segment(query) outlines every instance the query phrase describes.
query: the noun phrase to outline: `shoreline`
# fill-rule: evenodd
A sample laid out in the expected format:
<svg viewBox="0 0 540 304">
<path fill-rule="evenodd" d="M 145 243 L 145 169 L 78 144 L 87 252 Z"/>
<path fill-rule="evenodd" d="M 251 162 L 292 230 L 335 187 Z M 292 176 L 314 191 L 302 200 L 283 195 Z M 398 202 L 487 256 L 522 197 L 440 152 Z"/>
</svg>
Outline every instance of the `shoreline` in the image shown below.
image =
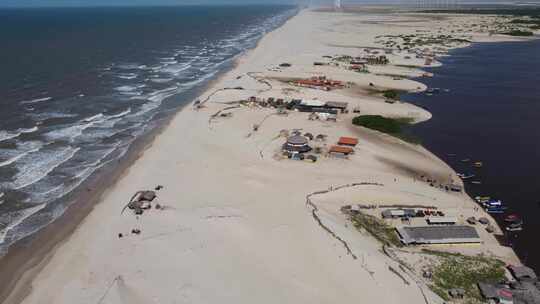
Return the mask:
<svg viewBox="0 0 540 304">
<path fill-rule="evenodd" d="M 168 121 L 157 127 L 148 134 L 136 140 L 129 149 L 126 155 L 120 159 L 116 167 L 106 174 L 99 172 L 105 170 L 100 168 L 86 181 L 81 185 L 81 189 L 77 189 L 73 201 L 62 215 L 46 226 L 35 233 L 20 240 L 11 245 L 7 254 L 0 259 L 0 280 L 4 283 L 0 289 L 0 303 L 20 303 L 30 291 L 33 278 L 47 263 L 63 243 L 67 242 L 75 230 L 84 223 L 85 218 L 99 203 L 104 195 L 114 187 L 118 179 L 127 174 L 131 165 L 144 154 L 145 150 L 152 146 L 153 139 L 163 131 L 172 118 L 168 118 Z"/>
<path fill-rule="evenodd" d="M 525 223 L 531 222 L 533 215 L 528 216 L 527 211 L 534 211 L 520 205 L 523 201 L 516 198 L 516 195 L 510 195 L 511 191 L 508 185 L 512 182 L 507 178 L 505 182 L 505 190 L 497 191 L 497 187 L 493 187 L 493 183 L 499 184 L 505 180 L 505 179 L 497 179 L 497 174 L 489 173 L 484 170 L 476 170 L 469 168 L 470 172 L 474 174 L 482 183 L 478 185 L 469 184 L 466 188 L 467 193 L 472 199 L 476 196 L 488 195 L 504 201 L 510 201 L 509 208 L 504 215 L 519 215 Z M 444 161 L 452 165 L 455 170 L 463 170 L 460 172 L 466 172 L 467 162 L 463 163 L 462 159 L 474 159 L 470 154 L 474 155 L 478 158 L 488 158 L 488 159 L 482 159 L 491 165 L 488 167 L 499 167 L 496 169 L 501 170 L 501 166 L 494 164 L 492 159 L 493 153 L 479 153 L 478 149 L 471 148 L 465 149 L 457 149 L 451 153 L 444 154 L 440 148 L 448 148 L 447 144 L 433 139 L 434 135 L 424 129 L 419 131 L 423 135 L 431 138 L 431 146 Z M 504 237 L 504 241 L 514 252 L 521 263 L 529 267 L 537 269 L 538 261 L 530 262 L 531 253 L 526 250 L 536 250 L 535 245 L 525 245 L 530 238 L 526 233 L 535 227 L 526 225 L 522 231 L 515 232 L 507 231 Z M 516 45 L 523 43 L 535 43 L 540 41 L 540 35 L 521 40 L 499 41 L 492 42 L 488 41 L 474 42 L 470 47 L 478 47 L 484 50 L 487 48 L 493 49 L 498 48 L 507 50 L 510 49 L 516 49 Z M 499 227 L 503 227 L 509 223 L 504 221 L 504 216 L 495 213 L 492 217 Z M 424 98 L 413 97 L 414 104 L 423 105 L 429 105 L 430 102 Z M 456 86 L 456 82 L 461 86 L 464 84 L 454 79 L 448 83 Z M 444 64 L 440 67 L 436 67 L 429 70 L 435 73 L 446 64 Z M 445 76 L 451 75 L 457 72 L 452 72 L 445 70 Z M 466 54 L 472 58 L 467 61 L 474 61 L 475 56 L 468 53 Z M 480 94 L 477 97 L 480 101 L 487 96 Z M 433 96 L 433 102 L 439 101 L 437 96 Z M 442 117 L 443 121 L 449 121 L 448 114 L 447 117 Z M 449 97 L 447 97 L 441 101 L 448 102 Z M 461 129 L 454 127 L 453 133 Z M 435 83 L 434 86 L 440 86 L 442 83 Z M 412 133 L 415 133 L 414 126 L 412 126 Z M 473 132 L 470 136 L 478 135 Z M 495 117 L 498 115 L 491 115 L 490 118 Z M 440 124 L 433 127 L 440 128 Z M 440 107 L 436 111 L 441 112 Z M 449 136 L 446 141 L 453 137 Z M 480 140 L 479 145 L 484 142 Z M 470 75 L 468 79 L 473 79 Z M 446 79 L 443 84 L 448 81 Z M 517 198 L 521 198 L 519 194 Z M 488 160 L 491 156 L 491 161 Z M 459 66 L 462 67 L 463 63 Z"/>
<path fill-rule="evenodd" d="M 135 140 L 130 146 L 126 155 L 117 161 L 115 168 L 106 173 L 99 172 L 107 169 L 100 168 L 93 173 L 91 177 L 80 185 L 73 195 L 74 197 L 68 207 L 62 215 L 49 224 L 38 231 L 12 244 L 6 254 L 0 258 L 0 279 L 3 283 L 0 289 L 0 303 L 20 303 L 30 293 L 32 280 L 43 268 L 63 243 L 67 242 L 74 231 L 83 224 L 85 219 L 100 201 L 104 195 L 113 188 L 118 180 L 128 173 L 131 165 L 135 162 L 153 145 L 154 141 L 161 133 L 165 131 L 176 115 L 184 109 L 193 105 L 194 100 L 186 100 L 183 104 L 173 109 L 172 113 L 165 113 L 164 117 L 158 117 L 155 121 L 163 120 L 147 134 Z M 208 91 L 228 73 L 235 69 L 242 57 L 246 56 L 249 52 L 257 47 L 264 36 L 260 37 L 253 48 L 247 49 L 231 58 L 226 67 L 211 78 L 203 85 L 194 89 L 194 96 L 200 96 Z M 299 10 L 282 24 L 265 35 L 284 25 L 287 21 L 295 17 L 302 10 Z"/>
<path fill-rule="evenodd" d="M 117 187 L 120 179 L 128 175 L 133 164 L 140 160 L 145 153 L 154 147 L 158 137 L 165 136 L 165 131 L 171 129 L 175 119 L 180 119 L 181 114 L 190 111 L 191 101 L 178 109 L 168 118 L 166 123 L 164 123 L 158 127 L 155 134 L 144 143 L 141 144 L 140 150 L 130 148 L 129 154 L 133 153 L 132 158 L 123 165 L 122 169 L 106 181 L 101 181 L 103 185 L 109 181 L 116 181 L 104 188 L 98 187 L 100 190 L 93 194 L 90 203 L 86 203 L 83 209 L 77 203 L 70 205 L 69 209 L 58 220 L 45 228 L 43 233 L 39 232 L 37 239 L 46 239 L 47 233 L 56 237 L 52 240 L 40 240 L 49 244 L 44 248 L 38 246 L 40 241 L 31 242 L 31 246 L 36 246 L 46 252 L 40 260 L 35 256 L 29 259 L 30 263 L 34 263 L 24 271 L 20 271 L 24 282 L 16 282 L 15 292 L 22 292 L 27 295 L 24 291 L 28 290 L 35 276 L 42 271 L 49 264 L 59 248 L 70 240 L 72 233 L 86 222 L 87 215 L 93 213 L 105 196 L 109 194 Z M 289 18 L 284 24 L 263 36 L 257 43 L 253 49 L 249 50 L 234 60 L 229 70 L 224 71 L 215 79 L 206 84 L 200 97 L 207 96 L 214 92 L 215 85 L 223 81 L 228 76 L 234 74 L 243 61 L 248 59 L 254 51 L 258 48 L 262 41 L 272 33 L 282 28 L 298 15 Z M 435 155 L 422 147 L 426 154 L 436 158 L 450 169 L 450 167 Z M 24 297 L 15 297 L 11 303 L 17 303 L 23 300 Z M 63 221 L 69 222 L 67 227 L 62 225 Z M 60 230 L 60 233 L 54 234 L 55 229 Z M 30 278 L 23 278 L 27 272 Z M 2 267 L 3 259 L 0 262 L 0 267 Z M 383 136 L 383 141 L 389 142 Z M 5 294 L 0 293 L 0 299 Z M 53 250 L 46 250 L 47 246 Z M 10 250 L 10 254 L 17 250 Z M 395 141 L 392 138 L 390 142 Z M 14 286 L 11 283 L 9 287 Z"/>
</svg>

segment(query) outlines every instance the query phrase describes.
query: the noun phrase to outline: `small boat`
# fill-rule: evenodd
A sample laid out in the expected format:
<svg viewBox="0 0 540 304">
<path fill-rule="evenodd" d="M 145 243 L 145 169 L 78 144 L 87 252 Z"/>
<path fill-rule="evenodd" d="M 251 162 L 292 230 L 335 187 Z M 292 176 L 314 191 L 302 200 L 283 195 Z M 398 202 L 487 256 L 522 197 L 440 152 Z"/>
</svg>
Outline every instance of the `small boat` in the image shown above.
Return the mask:
<svg viewBox="0 0 540 304">
<path fill-rule="evenodd" d="M 504 213 L 507 208 L 506 206 L 500 206 L 496 207 L 486 207 L 486 212 L 491 213 L 500 214 Z"/>
<path fill-rule="evenodd" d="M 514 222 L 516 223 L 511 223 L 505 228 L 507 231 L 514 232 L 521 231 L 523 230 L 522 223 L 523 222 Z"/>
<path fill-rule="evenodd" d="M 520 217 L 516 214 L 510 214 L 506 216 L 505 216 L 504 220 L 505 222 L 514 223 L 514 222 L 521 221 Z"/>
<path fill-rule="evenodd" d="M 470 173 L 458 173 L 457 176 L 463 180 L 469 179 L 475 176 L 474 174 Z"/>
<path fill-rule="evenodd" d="M 471 160 L 468 158 L 464 159 L 462 159 L 461 162 L 468 162 Z"/>
<path fill-rule="evenodd" d="M 488 196 L 476 196 L 475 199 L 478 203 L 483 204 L 488 202 L 491 198 Z"/>
<path fill-rule="evenodd" d="M 481 181 L 471 181 L 470 183 L 472 184 L 479 185 L 481 184 Z"/>
<path fill-rule="evenodd" d="M 488 208 L 495 207 L 499 207 L 503 206 L 503 204 L 501 200 L 494 199 L 490 199 L 485 202 L 483 202 L 484 207 Z"/>
<path fill-rule="evenodd" d="M 479 161 L 475 162 L 473 164 L 474 167 L 479 168 L 483 167 L 483 163 Z"/>
</svg>

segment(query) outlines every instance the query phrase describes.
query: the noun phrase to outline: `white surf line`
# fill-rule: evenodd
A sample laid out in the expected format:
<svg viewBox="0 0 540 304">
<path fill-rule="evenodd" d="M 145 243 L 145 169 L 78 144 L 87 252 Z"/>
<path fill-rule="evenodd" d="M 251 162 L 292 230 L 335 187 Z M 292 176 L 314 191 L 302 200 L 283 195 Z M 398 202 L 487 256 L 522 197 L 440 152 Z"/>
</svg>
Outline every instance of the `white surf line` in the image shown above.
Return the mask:
<svg viewBox="0 0 540 304">
<path fill-rule="evenodd" d="M 32 104 L 41 102 L 50 100 L 53 98 L 51 97 L 43 97 L 45 98 L 40 98 L 29 100 L 24 100 L 19 103 L 21 104 Z"/>
<path fill-rule="evenodd" d="M 15 162 L 21 158 L 31 153 L 36 152 L 41 149 L 41 147 L 39 148 L 33 149 L 22 153 L 14 157 L 3 162 L 0 162 L 0 167 L 6 166 L 11 164 Z M 0 198 L 2 197 L 0 194 Z"/>
</svg>

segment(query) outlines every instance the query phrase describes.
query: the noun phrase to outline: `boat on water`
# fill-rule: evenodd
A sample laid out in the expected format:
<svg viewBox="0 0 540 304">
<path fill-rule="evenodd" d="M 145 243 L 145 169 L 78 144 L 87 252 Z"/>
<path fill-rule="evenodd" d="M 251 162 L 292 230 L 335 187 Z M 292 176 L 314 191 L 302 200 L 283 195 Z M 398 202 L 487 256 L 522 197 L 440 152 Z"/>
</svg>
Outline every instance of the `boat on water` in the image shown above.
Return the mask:
<svg viewBox="0 0 540 304">
<path fill-rule="evenodd" d="M 473 167 L 479 168 L 483 167 L 483 163 L 479 161 L 477 161 L 473 163 Z"/>
<path fill-rule="evenodd" d="M 470 183 L 472 184 L 479 185 L 481 184 L 481 181 L 471 181 Z"/>
<path fill-rule="evenodd" d="M 507 207 L 502 205 L 501 206 L 491 207 L 486 207 L 485 209 L 487 213 L 500 214 L 504 213 L 507 209 Z"/>
<path fill-rule="evenodd" d="M 493 207 L 498 207 L 503 206 L 503 204 L 501 200 L 495 199 L 487 199 L 486 201 L 482 203 L 484 207 L 488 208 Z"/>
<path fill-rule="evenodd" d="M 510 214 L 506 216 L 505 215 L 504 220 L 507 224 L 508 225 L 504 228 L 508 231 L 513 232 L 522 231 L 523 229 L 523 221 L 519 215 L 515 214 Z"/>
<path fill-rule="evenodd" d="M 521 221 L 521 218 L 516 214 L 508 214 L 510 215 L 505 216 L 504 221 L 507 222 L 512 223 L 514 222 Z"/>
<path fill-rule="evenodd" d="M 517 220 L 519 221 L 512 222 L 508 224 L 505 228 L 508 231 L 513 232 L 522 231 L 523 229 L 523 223 L 521 220 Z"/>
<path fill-rule="evenodd" d="M 458 177 L 462 179 L 463 180 L 469 179 L 475 176 L 474 174 L 470 173 L 457 173 Z"/>
<path fill-rule="evenodd" d="M 501 200 L 493 199 L 491 199 L 484 203 L 483 202 L 484 209 L 485 207 L 486 212 L 491 213 L 495 213 L 499 214 L 504 213 L 507 209 L 507 207 L 503 204 Z"/>
<path fill-rule="evenodd" d="M 481 204 L 486 203 L 492 198 L 488 196 L 476 196 L 475 198 L 476 202 L 480 203 Z"/>
<path fill-rule="evenodd" d="M 515 232 L 522 231 L 523 229 L 522 224 L 514 223 L 512 223 L 505 227 L 505 229 L 510 232 Z"/>
<path fill-rule="evenodd" d="M 466 159 L 462 159 L 461 162 L 468 162 L 471 160 L 468 158 L 464 158 Z"/>
</svg>

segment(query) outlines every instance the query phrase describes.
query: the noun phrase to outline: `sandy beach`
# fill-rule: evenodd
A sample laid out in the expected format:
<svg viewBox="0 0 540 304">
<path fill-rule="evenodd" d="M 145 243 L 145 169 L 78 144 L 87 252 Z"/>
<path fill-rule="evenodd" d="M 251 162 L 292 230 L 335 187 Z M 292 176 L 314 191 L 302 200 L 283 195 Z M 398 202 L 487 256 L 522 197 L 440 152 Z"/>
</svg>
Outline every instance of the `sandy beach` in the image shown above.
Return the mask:
<svg viewBox="0 0 540 304">
<path fill-rule="evenodd" d="M 352 204 L 434 206 L 464 223 L 469 216 L 492 218 L 463 192 L 452 192 L 426 182 L 422 177 L 430 177 L 438 185 L 463 184 L 450 167 L 421 146 L 375 131 L 352 125 L 355 108 L 363 115 L 373 114 L 421 122 L 432 118 L 427 110 L 403 102 L 387 103 L 380 93 L 388 89 L 412 92 L 425 91 L 426 85 L 410 79 L 425 74 L 420 68 L 440 64 L 436 61 L 427 65 L 424 58 L 407 58 L 406 51 L 386 54 L 391 64 L 370 67 L 370 73 L 360 73 L 332 64 L 316 65 L 312 63 L 330 61 L 325 56 L 356 56 L 367 49 L 384 49 L 385 35 L 431 34 L 438 35 L 461 29 L 469 42 L 455 41 L 435 52 L 466 46 L 476 41 L 507 41 L 517 38 L 489 34 L 471 25 L 491 22 L 492 16 L 405 14 L 378 11 L 349 13 L 303 10 L 281 27 L 265 36 L 256 47 L 238 59 L 235 67 L 216 81 L 195 101 L 181 110 L 133 163 L 100 198 L 93 209 L 70 234 L 40 261 L 17 285 L 4 303 L 279 303 L 328 303 L 359 301 L 367 303 L 439 303 L 443 302 L 416 273 L 403 269 L 397 260 L 384 253 L 379 242 L 367 233 L 358 231 L 341 210 L 343 206 Z M 284 131 L 327 135 L 324 141 L 311 143 L 326 151 L 343 136 L 359 138 L 354 153 L 345 158 L 320 155 L 315 163 L 292 160 L 282 156 L 281 148 L 285 141 Z M 331 101 L 347 103 L 351 112 L 338 114 L 336 121 L 310 120 L 307 113 L 296 111 L 278 114 L 275 109 L 251 103 L 237 103 L 252 97 Z M 494 234 L 478 228 L 482 243 L 469 245 L 436 245 L 422 247 L 472 255 L 483 254 L 514 265 L 520 263 L 511 248 L 501 246 Z M 152 190 L 159 185 L 163 186 L 152 203 L 161 205 L 136 216 L 131 210 L 121 211 L 132 195 L 140 190 Z M 290 80 L 310 78 L 315 75 L 347 83 L 344 88 L 327 91 L 291 85 Z"/>
</svg>

